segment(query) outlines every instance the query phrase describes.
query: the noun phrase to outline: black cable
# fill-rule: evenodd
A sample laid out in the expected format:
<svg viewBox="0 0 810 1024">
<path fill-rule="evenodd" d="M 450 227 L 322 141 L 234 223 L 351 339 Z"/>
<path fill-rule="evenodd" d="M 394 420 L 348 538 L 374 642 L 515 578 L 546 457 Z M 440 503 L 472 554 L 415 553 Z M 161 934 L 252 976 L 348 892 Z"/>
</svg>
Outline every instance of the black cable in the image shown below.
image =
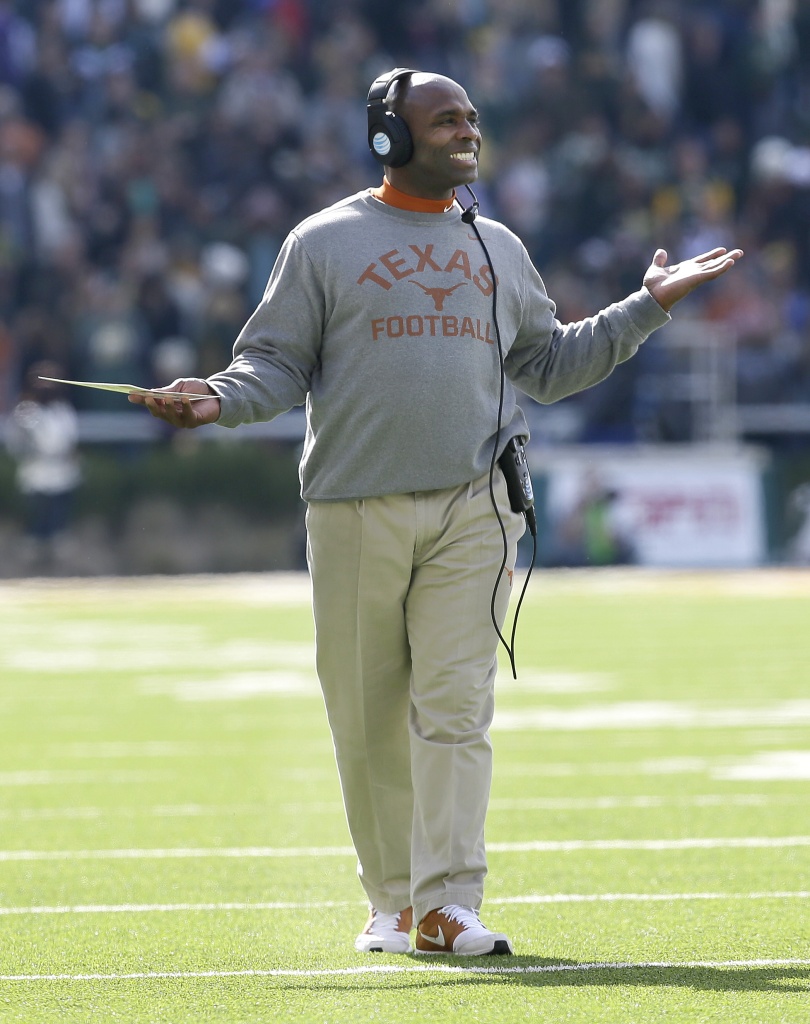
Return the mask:
<svg viewBox="0 0 810 1024">
<path fill-rule="evenodd" d="M 501 434 L 505 391 L 505 378 L 504 355 L 497 315 L 497 282 L 494 267 L 487 247 L 475 222 L 479 207 L 478 200 L 469 185 L 464 185 L 473 200 L 471 207 L 462 211 L 462 220 L 472 228 L 485 256 L 492 280 L 492 312 L 496 339 L 499 368 L 499 396 L 496 431 L 489 471 L 489 490 L 491 500 L 501 532 L 503 545 L 503 556 L 493 589 L 490 606 L 491 619 L 499 640 L 508 653 L 513 677 L 517 679 L 515 655 L 515 640 L 518 618 L 533 568 L 537 550 L 536 519 L 533 507 L 524 513 L 533 539 L 533 551 L 532 560 L 517 604 L 509 644 L 498 626 L 495 608 L 497 593 L 508 559 L 508 540 L 494 491 L 494 476 Z"/>
<path fill-rule="evenodd" d="M 526 593 L 529 581 L 531 577 L 537 552 L 537 538 L 536 527 L 532 529 L 528 513 L 526 513 L 526 517 L 529 524 L 533 542 L 532 558 L 528 570 L 516 607 L 511 635 L 510 660 L 514 679 L 517 679 L 515 660 L 515 638 L 518 620 L 524 597 Z"/>
</svg>

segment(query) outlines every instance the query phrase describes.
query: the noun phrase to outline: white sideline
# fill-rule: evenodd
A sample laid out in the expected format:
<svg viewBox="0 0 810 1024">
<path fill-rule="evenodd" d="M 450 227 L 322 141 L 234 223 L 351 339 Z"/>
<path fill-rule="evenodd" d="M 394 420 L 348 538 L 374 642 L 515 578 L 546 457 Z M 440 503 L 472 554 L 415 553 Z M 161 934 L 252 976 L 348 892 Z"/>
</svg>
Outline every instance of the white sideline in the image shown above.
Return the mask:
<svg viewBox="0 0 810 1024">
<path fill-rule="evenodd" d="M 435 963 L 400 965 L 371 965 L 345 968 L 304 970 L 298 969 L 262 969 L 120 973 L 0 975 L 0 981 L 74 981 L 192 979 L 254 977 L 259 978 L 282 977 L 310 978 L 386 974 L 430 973 L 500 975 L 514 975 L 614 970 L 743 969 L 810 966 L 810 959 L 786 958 L 719 961 L 678 961 L 566 963 L 507 967 L 461 966 Z"/>
<path fill-rule="evenodd" d="M 314 910 L 367 905 L 365 900 L 341 901 L 302 901 L 192 903 L 50 906 L 0 907 L 0 916 L 28 916 L 43 915 L 148 913 L 260 911 L 283 910 Z M 768 891 L 744 893 L 736 892 L 729 893 L 715 892 L 673 893 L 531 894 L 513 897 L 496 897 L 487 900 L 487 905 L 519 905 L 580 903 L 714 901 L 810 900 L 810 891 Z"/>
<path fill-rule="evenodd" d="M 324 847 L 199 847 L 144 849 L 50 850 L 0 850 L 0 862 L 31 861 L 104 860 L 138 859 L 271 858 L 336 857 L 355 855 L 352 846 L 328 846 Z M 643 840 L 573 840 L 490 843 L 487 850 L 498 853 L 604 851 L 616 850 L 663 851 L 694 849 L 707 849 L 786 848 L 810 846 L 810 836 L 787 836 L 783 837 L 729 837 Z"/>
</svg>

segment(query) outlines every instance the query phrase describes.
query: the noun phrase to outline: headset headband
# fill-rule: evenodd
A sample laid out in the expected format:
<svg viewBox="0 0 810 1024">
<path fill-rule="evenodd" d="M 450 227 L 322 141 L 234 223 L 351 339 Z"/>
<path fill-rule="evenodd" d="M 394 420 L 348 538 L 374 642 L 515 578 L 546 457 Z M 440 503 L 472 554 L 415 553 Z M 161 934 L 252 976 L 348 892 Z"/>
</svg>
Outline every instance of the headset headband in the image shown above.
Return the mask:
<svg viewBox="0 0 810 1024">
<path fill-rule="evenodd" d="M 375 109 L 380 104 L 384 104 L 388 93 L 394 82 L 411 75 L 415 73 L 412 69 L 402 68 L 396 68 L 391 71 L 384 74 L 377 78 L 372 84 L 369 91 L 367 103 L 370 108 L 374 103 Z"/>
</svg>

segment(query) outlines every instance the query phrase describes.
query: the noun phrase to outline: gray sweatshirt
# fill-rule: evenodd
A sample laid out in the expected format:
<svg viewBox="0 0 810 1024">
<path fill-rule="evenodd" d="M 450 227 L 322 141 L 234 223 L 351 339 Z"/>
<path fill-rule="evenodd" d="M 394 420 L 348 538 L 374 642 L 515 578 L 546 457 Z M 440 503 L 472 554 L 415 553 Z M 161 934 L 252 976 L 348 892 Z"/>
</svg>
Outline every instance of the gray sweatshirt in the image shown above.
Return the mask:
<svg viewBox="0 0 810 1024">
<path fill-rule="evenodd" d="M 581 322 L 561 326 L 540 277 L 520 240 L 500 223 L 481 217 L 476 221 L 496 273 L 496 310 L 493 306 L 493 281 L 481 244 L 456 207 L 445 213 L 414 213 L 385 204 L 365 190 L 305 220 L 289 234 L 273 268 L 263 299 L 237 338 L 231 366 L 207 379 L 221 399 L 220 424 L 229 427 L 268 419 L 306 402 L 307 430 L 300 470 L 303 497 L 307 500 L 344 500 L 462 485 L 488 471 L 497 434 L 500 391 L 498 332 L 506 373 L 498 455 L 511 436 L 529 433 L 514 388 L 546 404 L 600 382 L 669 317 L 645 288 Z"/>
</svg>

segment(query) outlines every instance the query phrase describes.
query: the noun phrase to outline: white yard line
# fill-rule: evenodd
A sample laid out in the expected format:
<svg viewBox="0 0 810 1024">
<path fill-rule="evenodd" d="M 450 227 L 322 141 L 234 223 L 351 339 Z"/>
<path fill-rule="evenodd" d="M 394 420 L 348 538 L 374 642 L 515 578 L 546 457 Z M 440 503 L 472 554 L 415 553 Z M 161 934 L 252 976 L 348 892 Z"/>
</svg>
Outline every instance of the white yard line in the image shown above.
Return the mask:
<svg viewBox="0 0 810 1024">
<path fill-rule="evenodd" d="M 790 837 L 734 837 L 645 840 L 588 840 L 532 841 L 512 843 L 490 843 L 487 847 L 490 852 L 556 852 L 612 850 L 633 850 L 658 851 L 696 849 L 751 848 L 781 848 L 810 846 L 810 836 L 794 836 Z"/>
<path fill-rule="evenodd" d="M 366 900 L 348 900 L 344 901 L 309 901 L 173 903 L 159 904 L 110 904 L 59 906 L 0 907 L 0 916 L 27 916 L 180 913 L 206 912 L 318 910 L 343 907 L 366 906 Z M 655 893 L 535 894 L 487 899 L 487 905 L 514 905 L 608 903 L 628 902 L 632 903 L 702 901 L 723 901 L 804 900 L 810 898 L 810 891 L 777 891 L 742 893 L 737 892 Z"/>
<path fill-rule="evenodd" d="M 503 732 L 544 731 L 599 731 L 752 728 L 762 727 L 805 728 L 810 722 L 810 700 L 798 699 L 764 705 L 726 706 L 710 706 L 695 702 L 652 700 L 625 701 L 584 705 L 571 708 L 563 708 L 552 706 L 496 710 L 492 726 L 493 731 Z"/>
<path fill-rule="evenodd" d="M 298 801 L 275 806 L 268 804 L 224 805 L 188 804 L 180 805 L 149 805 L 133 807 L 111 806 L 52 807 L 12 808 L 0 810 L 0 821 L 96 820 L 106 818 L 175 818 L 235 816 L 266 817 L 280 812 L 293 815 L 334 813 L 343 815 L 343 806 L 340 800 L 326 801 Z M 547 810 L 552 811 L 575 811 L 641 809 L 670 807 L 705 807 L 726 806 L 757 807 L 807 802 L 804 794 L 797 791 L 796 795 L 780 794 L 775 796 L 762 793 L 705 794 L 677 797 L 645 796 L 601 796 L 577 798 L 555 797 L 495 798 L 490 801 L 489 811 Z"/>
<path fill-rule="evenodd" d="M 0 916 L 21 916 L 91 914 L 120 914 L 135 913 L 139 914 L 162 913 L 257 911 L 317 910 L 342 907 L 359 906 L 367 906 L 367 900 L 352 900 L 350 901 L 318 901 L 307 902 L 283 901 L 250 903 L 246 902 L 145 904 L 54 906 L 12 907 L 0 907 Z"/>
<path fill-rule="evenodd" d="M 641 796 L 604 796 L 576 798 L 552 797 L 494 798 L 489 803 L 489 811 L 549 810 L 547 811 L 614 810 L 662 808 L 666 807 L 771 806 L 775 803 L 794 802 L 806 802 L 806 796 L 797 794 L 793 800 L 783 795 L 775 797 L 764 794 L 701 794 L 681 797 Z"/>
<path fill-rule="evenodd" d="M 183 599 L 206 602 L 226 598 L 232 601 L 260 605 L 310 604 L 310 583 L 306 572 L 268 572 L 262 573 L 209 574 L 166 576 L 72 578 L 32 578 L 3 581 L 0 585 L 0 603 L 14 606 L 44 599 L 63 601 L 66 593 L 72 601 L 145 596 L 150 600 L 155 594 L 171 597 L 182 591 Z M 559 594 L 695 594 L 702 596 L 713 594 L 735 597 L 793 597 L 810 595 L 810 571 L 803 568 L 760 568 L 748 570 L 688 570 L 633 567 L 628 569 L 607 567 L 598 569 L 544 569 L 531 597 L 547 597 Z"/>
<path fill-rule="evenodd" d="M 72 807 L 50 807 L 16 808 L 0 810 L 0 821 L 30 822 L 70 820 L 97 820 L 107 818 L 183 818 L 209 816 L 214 817 L 233 816 L 236 811 L 242 814 L 255 816 L 271 814 L 271 808 L 259 806 L 238 808 L 221 806 L 188 804 L 190 805 L 145 806 L 128 808 L 117 805 L 113 807 L 88 806 Z"/>
<path fill-rule="evenodd" d="M 208 603 L 225 601 L 253 606 L 311 606 L 311 590 L 308 574 L 296 572 L 269 572 L 264 573 L 211 574 L 166 576 L 49 578 L 32 578 L 4 581 L 0 585 L 0 606 L 9 605 L 16 609 L 23 605 L 39 604 L 44 602 L 61 603 L 67 599 L 74 604 L 95 604 L 101 601 L 143 600 L 151 605 L 156 600 Z"/>
<path fill-rule="evenodd" d="M 286 858 L 355 856 L 352 846 L 326 846 L 322 847 L 191 847 L 148 849 L 144 848 L 80 850 L 0 850 L 0 862 L 27 861 L 195 859 L 214 858 L 248 859 L 253 858 Z M 488 851 L 502 853 L 562 852 L 614 850 L 662 851 L 696 849 L 796 848 L 810 846 L 810 836 L 785 836 L 781 837 L 728 837 L 642 840 L 576 840 L 534 841 L 488 844 Z"/>
<path fill-rule="evenodd" d="M 122 849 L 74 850 L 10 850 L 0 851 L 0 862 L 21 861 L 117 860 L 141 860 L 224 858 L 242 859 L 257 858 L 278 858 L 331 857 L 354 856 L 354 851 L 351 846 L 329 847 L 268 847 L 204 848 L 200 847 L 182 848 L 143 849 L 139 848 Z"/>
<path fill-rule="evenodd" d="M 575 903 L 654 902 L 708 901 L 722 901 L 799 900 L 810 899 L 810 891 L 801 890 L 797 891 L 782 891 L 739 893 L 705 892 L 687 893 L 613 893 L 591 894 L 532 894 L 515 897 L 504 897 L 488 899 L 487 905 L 514 905 Z"/>
<path fill-rule="evenodd" d="M 10 907 L 0 907 L 0 916 L 23 916 L 89 914 L 129 914 L 209 912 L 315 910 L 344 907 L 367 906 L 367 900 L 352 900 L 348 901 L 304 901 L 244 902 L 141 904 L 56 906 Z"/>
<path fill-rule="evenodd" d="M 785 958 L 775 959 L 637 962 L 617 962 L 569 963 L 517 966 L 459 966 L 441 963 L 409 963 L 403 966 L 383 964 L 331 969 L 261 969 L 119 973 L 63 974 L 34 974 L 0 975 L 0 981 L 77 981 L 244 978 L 250 977 L 263 978 L 281 977 L 310 978 L 389 974 L 442 973 L 453 975 L 509 975 L 628 970 L 729 969 L 742 969 L 800 967 L 810 966 L 810 959 Z"/>
<path fill-rule="evenodd" d="M 0 787 L 9 787 L 47 785 L 63 785 L 97 783 L 135 783 L 163 781 L 170 777 L 166 772 L 160 771 L 126 770 L 128 769 L 108 771 L 102 770 L 21 770 L 0 772 Z"/>
</svg>

